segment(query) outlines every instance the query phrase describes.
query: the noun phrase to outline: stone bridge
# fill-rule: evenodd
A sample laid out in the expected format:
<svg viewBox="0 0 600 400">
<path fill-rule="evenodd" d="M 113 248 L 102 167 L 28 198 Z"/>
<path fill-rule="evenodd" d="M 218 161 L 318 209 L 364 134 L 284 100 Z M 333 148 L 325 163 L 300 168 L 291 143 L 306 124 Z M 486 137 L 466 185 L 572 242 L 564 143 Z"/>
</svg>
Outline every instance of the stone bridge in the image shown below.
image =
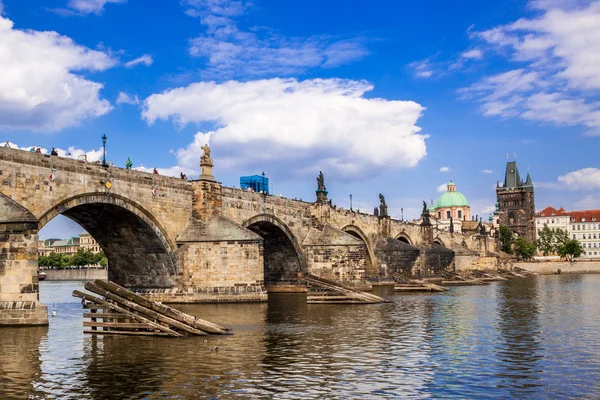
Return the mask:
<svg viewBox="0 0 600 400">
<path fill-rule="evenodd" d="M 212 177 L 212 167 L 197 180 L 191 181 L 2 147 L 0 151 L 0 324 L 47 323 L 46 310 L 38 301 L 37 258 L 38 231 L 59 214 L 65 215 L 78 223 L 96 239 L 109 261 L 109 279 L 164 302 L 239 301 L 264 301 L 267 291 L 304 290 L 298 281 L 305 272 L 352 284 L 359 284 L 400 274 L 432 275 L 449 268 L 473 267 L 495 250 L 494 242 L 485 236 L 464 236 L 392 219 L 383 213 L 379 217 L 331 206 L 323 197 L 312 203 L 224 187 Z"/>
</svg>

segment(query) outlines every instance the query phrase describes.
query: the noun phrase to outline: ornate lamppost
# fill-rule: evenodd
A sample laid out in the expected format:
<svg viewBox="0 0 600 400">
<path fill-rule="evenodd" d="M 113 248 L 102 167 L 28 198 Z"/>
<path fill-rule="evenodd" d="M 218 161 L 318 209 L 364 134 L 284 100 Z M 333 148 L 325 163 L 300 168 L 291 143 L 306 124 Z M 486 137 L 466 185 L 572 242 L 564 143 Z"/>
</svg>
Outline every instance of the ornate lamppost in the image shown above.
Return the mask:
<svg viewBox="0 0 600 400">
<path fill-rule="evenodd" d="M 401 221 L 403 221 L 403 208 L 401 208 Z"/>
<path fill-rule="evenodd" d="M 103 146 L 103 155 L 102 166 L 104 167 L 108 167 L 107 163 L 106 162 L 106 142 L 107 138 L 105 134 L 102 136 Z"/>
<path fill-rule="evenodd" d="M 353 211 L 352 202 L 352 194 L 349 195 L 350 203 L 350 211 Z"/>
<path fill-rule="evenodd" d="M 263 196 L 263 200 L 264 202 L 266 198 L 265 181 L 265 174 L 263 170 L 262 175 L 262 188 Z"/>
</svg>

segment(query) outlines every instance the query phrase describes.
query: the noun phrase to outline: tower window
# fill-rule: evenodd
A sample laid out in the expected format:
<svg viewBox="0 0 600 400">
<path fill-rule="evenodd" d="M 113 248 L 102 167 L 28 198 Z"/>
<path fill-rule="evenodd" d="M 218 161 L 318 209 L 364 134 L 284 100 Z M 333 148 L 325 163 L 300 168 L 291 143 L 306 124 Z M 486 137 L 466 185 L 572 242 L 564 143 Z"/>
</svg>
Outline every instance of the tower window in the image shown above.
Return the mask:
<svg viewBox="0 0 600 400">
<path fill-rule="evenodd" d="M 446 211 L 446 217 L 447 219 L 451 218 L 451 211 Z"/>
<path fill-rule="evenodd" d="M 458 210 L 457 213 L 458 220 L 459 219 L 463 218 L 462 217 L 462 210 Z"/>
</svg>

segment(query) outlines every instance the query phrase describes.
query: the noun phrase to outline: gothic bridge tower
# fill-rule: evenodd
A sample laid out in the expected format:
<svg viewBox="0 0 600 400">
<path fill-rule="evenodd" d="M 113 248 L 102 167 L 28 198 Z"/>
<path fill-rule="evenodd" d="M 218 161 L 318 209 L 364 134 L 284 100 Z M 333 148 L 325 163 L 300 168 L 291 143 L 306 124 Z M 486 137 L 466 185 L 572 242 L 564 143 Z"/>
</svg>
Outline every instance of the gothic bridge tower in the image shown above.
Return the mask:
<svg viewBox="0 0 600 400">
<path fill-rule="evenodd" d="M 525 182 L 521 179 L 516 161 L 507 161 L 504 183 L 503 185 L 497 184 L 496 194 L 498 203 L 499 223 L 500 226 L 505 225 L 520 236 L 533 241 L 536 239 L 535 223 L 535 212 L 534 189 L 530 175 L 528 172 Z"/>
</svg>

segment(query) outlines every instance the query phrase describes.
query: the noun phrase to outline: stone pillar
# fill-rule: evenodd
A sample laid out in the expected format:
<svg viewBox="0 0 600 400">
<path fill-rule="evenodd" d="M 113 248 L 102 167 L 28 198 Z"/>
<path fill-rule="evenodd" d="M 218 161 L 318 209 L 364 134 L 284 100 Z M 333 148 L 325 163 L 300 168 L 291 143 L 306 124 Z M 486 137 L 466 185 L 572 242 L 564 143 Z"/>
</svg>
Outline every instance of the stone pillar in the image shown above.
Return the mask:
<svg viewBox="0 0 600 400">
<path fill-rule="evenodd" d="M 48 316 L 46 306 L 39 302 L 38 264 L 37 245 L 38 240 L 37 227 L 37 222 L 18 222 L 14 223 L 0 223 L 0 325 L 48 325 Z"/>
<path fill-rule="evenodd" d="M 211 217 L 217 215 L 222 215 L 222 188 L 221 184 L 215 181 L 200 179 L 202 180 L 193 181 L 192 184 L 194 191 L 192 202 L 192 217 L 202 221 L 206 221 Z"/>
<path fill-rule="evenodd" d="M 391 219 L 387 214 L 387 206 L 385 206 L 386 208 L 386 214 L 382 216 L 381 213 L 378 219 L 379 227 L 379 236 L 383 238 L 386 238 L 391 236 L 390 231 L 391 233 L 390 223 Z"/>
</svg>

